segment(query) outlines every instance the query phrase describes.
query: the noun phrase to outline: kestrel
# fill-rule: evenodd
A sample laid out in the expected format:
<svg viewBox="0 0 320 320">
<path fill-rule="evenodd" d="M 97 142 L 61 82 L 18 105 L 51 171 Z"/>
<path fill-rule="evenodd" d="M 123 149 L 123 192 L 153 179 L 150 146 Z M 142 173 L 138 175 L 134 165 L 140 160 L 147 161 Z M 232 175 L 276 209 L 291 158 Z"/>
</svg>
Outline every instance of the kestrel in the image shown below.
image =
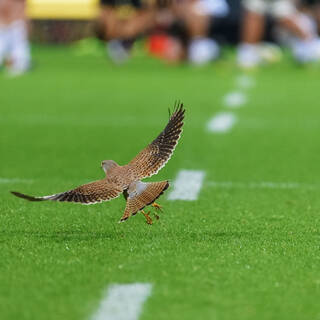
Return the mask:
<svg viewBox="0 0 320 320">
<path fill-rule="evenodd" d="M 156 209 L 161 209 L 161 206 L 155 203 L 155 200 L 160 197 L 169 186 L 169 181 L 153 182 L 142 182 L 141 180 L 158 173 L 165 165 L 171 157 L 181 135 L 185 110 L 182 103 L 175 104 L 175 106 L 168 123 L 162 132 L 144 149 L 131 161 L 127 164 L 123 166 L 118 165 L 114 160 L 106 160 L 102 161 L 101 166 L 107 176 L 103 179 L 86 184 L 65 192 L 39 197 L 30 196 L 17 192 L 11 192 L 16 196 L 31 201 L 41 201 L 50 200 L 55 201 L 74 202 L 84 204 L 93 204 L 114 199 L 123 194 L 126 200 L 126 207 L 123 215 L 119 222 L 125 221 L 131 216 L 141 211 L 147 219 L 147 223 L 152 223 L 149 213 L 145 213 L 143 210 L 146 206 L 151 205 Z"/>
</svg>

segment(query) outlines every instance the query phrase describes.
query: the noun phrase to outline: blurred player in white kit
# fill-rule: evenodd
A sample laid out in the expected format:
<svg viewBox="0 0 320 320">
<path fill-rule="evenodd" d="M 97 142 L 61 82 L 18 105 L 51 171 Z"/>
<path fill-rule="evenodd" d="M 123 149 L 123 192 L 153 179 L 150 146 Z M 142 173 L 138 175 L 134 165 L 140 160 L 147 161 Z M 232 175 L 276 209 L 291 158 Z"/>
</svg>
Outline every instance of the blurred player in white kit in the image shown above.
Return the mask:
<svg viewBox="0 0 320 320">
<path fill-rule="evenodd" d="M 309 62 L 319 59 L 317 46 L 318 41 L 316 33 L 301 19 L 301 14 L 297 9 L 293 0 L 244 0 L 243 4 L 245 8 L 245 14 L 242 33 L 242 40 L 238 50 L 238 64 L 242 67 L 250 68 L 260 64 L 262 59 L 259 53 L 259 43 L 263 36 L 265 20 L 266 15 L 273 17 L 281 28 L 289 32 L 296 41 L 292 41 L 290 46 L 295 57 L 299 62 Z"/>
<path fill-rule="evenodd" d="M 28 32 L 27 21 L 25 12 L 26 6 L 26 0 L 0 0 L 0 66 L 5 64 L 8 68 L 8 72 L 12 75 L 21 75 L 29 69 L 31 60 L 30 47 L 28 39 Z"/>
</svg>

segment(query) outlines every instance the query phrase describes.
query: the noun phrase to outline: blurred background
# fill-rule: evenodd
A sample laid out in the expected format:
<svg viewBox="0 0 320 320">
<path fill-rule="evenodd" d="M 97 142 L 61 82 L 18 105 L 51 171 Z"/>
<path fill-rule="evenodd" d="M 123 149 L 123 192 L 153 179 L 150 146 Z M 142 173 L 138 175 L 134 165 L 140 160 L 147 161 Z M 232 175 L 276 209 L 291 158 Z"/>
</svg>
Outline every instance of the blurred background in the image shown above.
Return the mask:
<svg viewBox="0 0 320 320">
<path fill-rule="evenodd" d="M 67 1 L 57 0 L 0 0 L 0 62 L 11 75 L 19 75 L 30 69 L 34 65 L 29 43 L 44 44 L 78 44 L 79 54 L 93 54 L 103 46 L 106 54 L 115 64 L 126 62 L 131 57 L 135 43 L 143 43 L 141 51 L 170 63 L 187 62 L 196 65 L 203 65 L 219 59 L 223 56 L 223 47 L 236 46 L 235 60 L 238 66 L 246 69 L 280 61 L 282 56 L 282 48 L 286 48 L 298 63 L 303 64 L 318 61 L 320 57 L 319 27 L 320 23 L 320 2 L 316 0 L 166 0 L 72 0 Z"/>
<path fill-rule="evenodd" d="M 154 289 L 140 319 L 166 320 L 223 319 L 251 320 L 262 319 L 319 319 L 320 267 L 319 251 L 320 229 L 320 170 L 319 119 L 320 1 L 311 0 L 0 0 L 0 320 L 62 320 L 90 319 L 97 309 L 105 288 L 111 284 L 145 282 L 153 284 Z M 145 224 L 143 215 L 137 215 L 124 224 L 117 224 L 125 206 L 124 198 L 94 206 L 82 206 L 59 203 L 31 203 L 11 196 L 10 190 L 38 196 L 65 191 L 103 176 L 100 164 L 103 159 L 112 159 L 122 165 L 127 163 L 162 131 L 168 119 L 167 111 L 179 98 L 187 108 L 184 131 L 173 157 L 154 179 L 158 181 L 170 179 L 173 183 L 181 170 L 200 171 L 204 177 L 198 200 L 169 200 L 166 192 L 160 199 L 165 211 L 151 229 Z"/>
</svg>

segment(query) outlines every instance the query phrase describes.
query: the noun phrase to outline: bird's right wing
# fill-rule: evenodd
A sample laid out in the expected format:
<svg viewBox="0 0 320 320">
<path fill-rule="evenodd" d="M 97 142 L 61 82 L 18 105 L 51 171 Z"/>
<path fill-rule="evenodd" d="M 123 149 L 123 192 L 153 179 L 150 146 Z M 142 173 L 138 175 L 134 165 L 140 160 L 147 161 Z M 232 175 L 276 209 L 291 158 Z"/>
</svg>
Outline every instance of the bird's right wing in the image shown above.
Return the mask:
<svg viewBox="0 0 320 320">
<path fill-rule="evenodd" d="M 114 184 L 110 183 L 107 179 L 97 181 L 93 182 L 78 187 L 72 190 L 52 195 L 39 197 L 35 197 L 27 195 L 17 192 L 11 191 L 11 193 L 18 197 L 31 201 L 43 201 L 47 200 L 67 202 L 75 202 L 83 204 L 93 204 L 98 203 L 104 201 L 108 201 L 112 199 L 116 198 L 124 191 Z"/>
<path fill-rule="evenodd" d="M 180 137 L 182 130 L 183 123 L 185 110 L 182 103 L 178 103 L 175 107 L 171 116 L 168 123 L 162 132 L 127 165 L 130 170 L 134 180 L 140 180 L 144 178 L 149 177 L 157 173 L 168 161 L 172 155 Z"/>
</svg>

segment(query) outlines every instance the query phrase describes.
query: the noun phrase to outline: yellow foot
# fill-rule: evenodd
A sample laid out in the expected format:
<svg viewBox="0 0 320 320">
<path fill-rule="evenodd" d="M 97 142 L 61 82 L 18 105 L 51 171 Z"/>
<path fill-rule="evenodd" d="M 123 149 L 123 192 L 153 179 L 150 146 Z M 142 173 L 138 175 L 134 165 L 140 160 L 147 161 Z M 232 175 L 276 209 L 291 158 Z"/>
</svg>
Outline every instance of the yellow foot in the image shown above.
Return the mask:
<svg viewBox="0 0 320 320">
<path fill-rule="evenodd" d="M 153 223 L 153 222 L 150 216 L 149 215 L 150 212 L 145 213 L 142 209 L 141 211 L 143 215 L 144 215 L 146 219 L 146 223 L 150 225 L 154 224 Z"/>
<path fill-rule="evenodd" d="M 156 210 L 160 210 L 162 213 L 162 206 L 160 205 L 155 202 L 153 203 L 152 204 L 152 208 L 153 206 Z"/>
</svg>

